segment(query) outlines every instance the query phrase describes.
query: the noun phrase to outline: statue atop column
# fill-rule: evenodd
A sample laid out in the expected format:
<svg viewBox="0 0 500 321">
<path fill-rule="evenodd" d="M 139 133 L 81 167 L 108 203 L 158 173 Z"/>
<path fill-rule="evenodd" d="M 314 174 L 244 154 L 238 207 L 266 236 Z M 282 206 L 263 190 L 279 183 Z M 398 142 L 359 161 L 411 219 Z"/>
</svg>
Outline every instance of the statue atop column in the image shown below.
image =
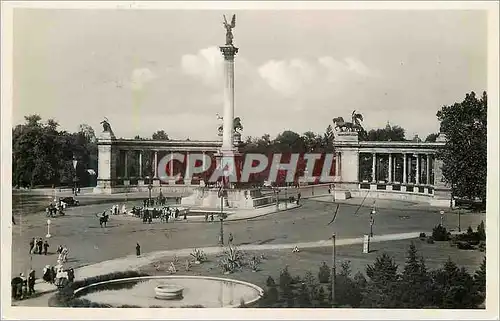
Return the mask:
<svg viewBox="0 0 500 321">
<path fill-rule="evenodd" d="M 364 130 L 361 124 L 361 121 L 363 121 L 363 117 L 361 113 L 356 113 L 356 110 L 354 110 L 351 115 L 351 122 L 348 122 L 344 121 L 343 117 L 337 117 L 332 120 L 335 126 L 336 130 L 344 132 L 344 131 L 355 132 L 361 132 Z"/>
<path fill-rule="evenodd" d="M 109 137 L 114 139 L 115 137 L 108 119 L 106 118 L 108 117 L 104 117 L 104 120 L 99 123 L 103 126 L 103 130 L 101 136 L 101 137 L 105 137 L 109 136 Z"/>
<path fill-rule="evenodd" d="M 235 28 L 235 14 L 233 14 L 230 25 L 229 22 L 228 24 L 225 14 L 224 16 L 224 20 L 223 24 L 226 30 L 226 46 L 233 46 L 233 36 L 232 29 Z"/>
</svg>

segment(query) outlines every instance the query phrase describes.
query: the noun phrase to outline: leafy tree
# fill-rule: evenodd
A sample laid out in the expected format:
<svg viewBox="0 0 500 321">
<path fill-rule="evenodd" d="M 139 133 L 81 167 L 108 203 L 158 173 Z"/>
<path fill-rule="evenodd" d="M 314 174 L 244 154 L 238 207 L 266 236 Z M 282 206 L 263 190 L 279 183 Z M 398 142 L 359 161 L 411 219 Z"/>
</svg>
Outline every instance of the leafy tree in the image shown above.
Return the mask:
<svg viewBox="0 0 500 321">
<path fill-rule="evenodd" d="M 426 137 L 425 142 L 436 142 L 436 140 L 439 134 L 437 133 L 432 133 L 430 134 Z"/>
<path fill-rule="evenodd" d="M 159 130 L 152 134 L 152 139 L 155 140 L 169 140 L 169 136 L 166 134 L 164 130 Z"/>
<path fill-rule="evenodd" d="M 375 141 L 405 141 L 405 129 L 397 125 L 392 126 L 388 123 L 385 128 L 373 129 L 369 131 L 366 135 L 366 137 L 360 136 L 360 140 Z"/>
<path fill-rule="evenodd" d="M 446 138 L 446 145 L 436 156 L 444 161 L 442 169 L 444 181 L 451 186 L 453 195 L 459 197 L 473 199 L 477 197 L 481 199 L 485 205 L 486 198 L 487 156 L 487 95 L 485 91 L 480 99 L 477 98 L 475 92 L 470 92 L 462 102 L 447 106 L 443 106 L 441 110 L 436 114 L 441 123 L 440 132 L 444 134 Z"/>
<path fill-rule="evenodd" d="M 280 276 L 279 287 L 281 292 L 280 296 L 285 300 L 287 306 L 289 307 L 293 307 L 294 303 L 294 296 L 292 284 L 293 280 L 288 270 L 288 267 L 286 267 L 280 272 Z"/>
</svg>

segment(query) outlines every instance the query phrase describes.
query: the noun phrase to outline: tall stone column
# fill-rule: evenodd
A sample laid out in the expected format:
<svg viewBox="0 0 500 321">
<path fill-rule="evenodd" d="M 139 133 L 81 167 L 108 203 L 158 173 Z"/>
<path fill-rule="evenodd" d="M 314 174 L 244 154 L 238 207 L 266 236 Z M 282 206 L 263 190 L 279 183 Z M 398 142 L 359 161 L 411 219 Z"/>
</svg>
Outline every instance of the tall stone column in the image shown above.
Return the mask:
<svg viewBox="0 0 500 321">
<path fill-rule="evenodd" d="M 407 158 L 407 154 L 405 153 L 403 153 L 403 183 L 406 184 L 407 182 L 407 162 L 408 164 Z"/>
<path fill-rule="evenodd" d="M 187 185 L 191 185 L 191 179 L 189 178 L 191 174 L 190 172 L 189 159 L 189 152 L 186 152 L 185 163 L 185 171 L 184 178 L 185 176 L 184 184 Z"/>
<path fill-rule="evenodd" d="M 158 152 L 156 151 L 154 151 L 154 165 L 153 163 L 154 169 L 154 178 L 158 178 L 158 160 L 157 155 L 158 157 Z"/>
<path fill-rule="evenodd" d="M 140 150 L 139 153 L 139 175 L 138 173 L 139 178 L 142 178 L 143 177 L 142 166 L 142 150 Z"/>
<path fill-rule="evenodd" d="M 128 179 L 128 150 L 123 151 L 124 153 L 124 178 Z"/>
<path fill-rule="evenodd" d="M 390 183 L 392 183 L 393 179 L 393 168 L 392 155 L 393 154 L 389 153 L 389 164 L 388 168 L 389 166 L 388 181 Z"/>
<path fill-rule="evenodd" d="M 429 185 L 431 184 L 430 179 L 431 175 L 430 174 L 431 167 L 430 166 L 431 159 L 430 154 L 426 154 L 426 184 Z"/>
<path fill-rule="evenodd" d="M 420 184 L 420 171 L 421 173 L 420 167 L 421 163 L 420 165 L 420 154 L 417 154 L 416 157 L 416 184 Z"/>
<path fill-rule="evenodd" d="M 234 151 L 234 132 L 233 128 L 234 114 L 234 58 L 239 49 L 231 45 L 227 45 L 219 47 L 224 57 L 224 94 L 223 98 L 224 103 L 223 124 L 223 134 L 222 151 Z"/>
<path fill-rule="evenodd" d="M 336 152 L 335 157 L 335 176 L 340 176 L 340 152 Z"/>
<path fill-rule="evenodd" d="M 377 181 L 376 178 L 376 153 L 372 153 L 372 182 L 376 182 Z"/>
</svg>

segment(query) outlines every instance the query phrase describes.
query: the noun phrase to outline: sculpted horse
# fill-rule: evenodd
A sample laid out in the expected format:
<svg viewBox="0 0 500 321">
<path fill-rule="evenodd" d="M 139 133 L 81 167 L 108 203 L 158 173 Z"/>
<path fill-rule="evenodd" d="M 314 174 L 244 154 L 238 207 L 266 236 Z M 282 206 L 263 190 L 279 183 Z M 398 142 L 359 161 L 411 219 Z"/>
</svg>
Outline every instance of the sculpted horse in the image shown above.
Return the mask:
<svg viewBox="0 0 500 321">
<path fill-rule="evenodd" d="M 337 117 L 332 120 L 335 126 L 336 131 L 337 130 L 344 131 L 352 131 L 354 127 L 354 124 L 351 122 L 345 122 L 343 118 L 344 117 Z"/>
</svg>

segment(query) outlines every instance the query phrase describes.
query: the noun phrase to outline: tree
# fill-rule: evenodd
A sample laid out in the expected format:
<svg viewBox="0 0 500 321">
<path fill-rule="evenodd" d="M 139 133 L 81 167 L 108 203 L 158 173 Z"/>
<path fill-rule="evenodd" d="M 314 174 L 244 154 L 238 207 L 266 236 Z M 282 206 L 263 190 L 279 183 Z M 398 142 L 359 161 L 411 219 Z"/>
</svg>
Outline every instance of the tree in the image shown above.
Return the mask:
<svg viewBox="0 0 500 321">
<path fill-rule="evenodd" d="M 462 102 L 447 106 L 443 106 L 441 110 L 437 112 L 437 117 L 441 123 L 440 128 L 440 132 L 444 134 L 446 138 L 446 142 L 445 146 L 436 156 L 443 161 L 442 169 L 444 181 L 452 188 L 452 192 L 454 196 L 472 199 L 479 197 L 485 206 L 486 198 L 487 156 L 487 95 L 485 91 L 480 99 L 477 98 L 474 92 L 470 92 Z"/>
<path fill-rule="evenodd" d="M 373 129 L 369 131 L 366 135 L 366 137 L 360 136 L 360 140 L 375 141 L 405 141 L 405 129 L 397 125 L 392 126 L 388 123 L 385 128 Z"/>
<path fill-rule="evenodd" d="M 428 299 L 432 297 L 432 292 L 430 286 L 430 279 L 423 258 L 417 255 L 417 250 L 414 243 L 412 242 L 409 247 L 406 262 L 402 274 L 401 281 L 402 285 L 400 288 L 400 292 L 401 308 L 420 308 L 428 306 L 432 302 Z"/>
<path fill-rule="evenodd" d="M 159 130 L 152 134 L 152 139 L 155 140 L 169 140 L 169 136 L 166 134 L 164 130 Z"/>
<path fill-rule="evenodd" d="M 398 267 L 395 263 L 392 257 L 384 253 L 376 259 L 375 264 L 366 266 L 366 273 L 369 278 L 369 281 L 366 286 L 362 305 L 363 307 L 382 308 L 393 308 L 398 307 L 398 282 L 399 276 L 396 271 Z"/>
<path fill-rule="evenodd" d="M 438 138 L 439 133 L 432 133 L 430 134 L 426 137 L 425 142 L 436 142 L 437 136 Z"/>
</svg>

